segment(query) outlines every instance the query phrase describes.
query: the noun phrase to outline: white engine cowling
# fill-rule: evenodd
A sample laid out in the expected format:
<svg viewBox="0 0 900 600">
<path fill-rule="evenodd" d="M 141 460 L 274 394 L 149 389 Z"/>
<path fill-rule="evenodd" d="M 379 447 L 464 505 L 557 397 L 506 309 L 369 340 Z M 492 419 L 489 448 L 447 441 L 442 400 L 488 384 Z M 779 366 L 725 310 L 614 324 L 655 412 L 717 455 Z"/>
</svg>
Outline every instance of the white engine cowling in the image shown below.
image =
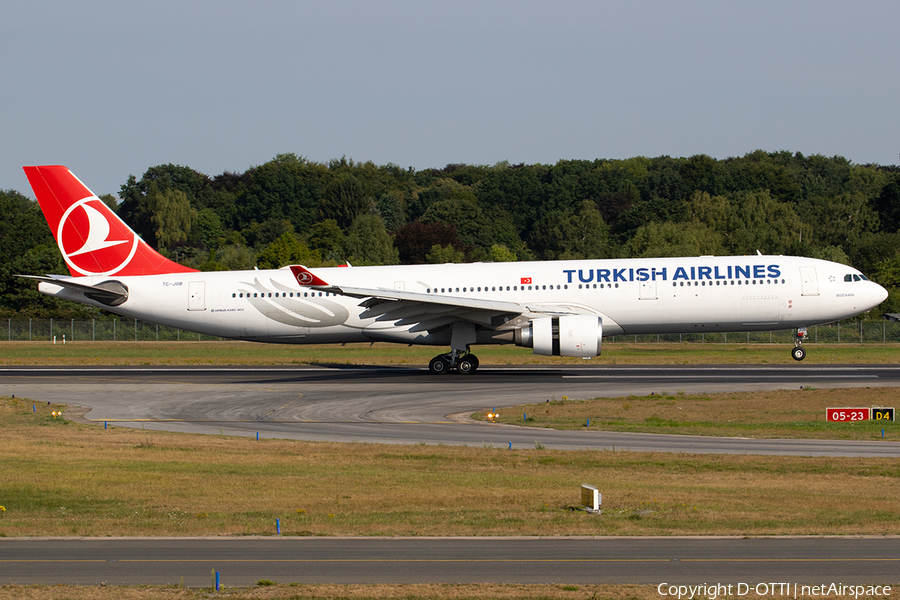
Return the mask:
<svg viewBox="0 0 900 600">
<path fill-rule="evenodd" d="M 566 315 L 566 316 L 535 319 L 526 326 L 516 330 L 515 342 L 517 346 L 534 348 L 534 354 L 542 355 L 589 358 L 600 355 L 602 340 L 602 318 L 592 315 Z"/>
</svg>

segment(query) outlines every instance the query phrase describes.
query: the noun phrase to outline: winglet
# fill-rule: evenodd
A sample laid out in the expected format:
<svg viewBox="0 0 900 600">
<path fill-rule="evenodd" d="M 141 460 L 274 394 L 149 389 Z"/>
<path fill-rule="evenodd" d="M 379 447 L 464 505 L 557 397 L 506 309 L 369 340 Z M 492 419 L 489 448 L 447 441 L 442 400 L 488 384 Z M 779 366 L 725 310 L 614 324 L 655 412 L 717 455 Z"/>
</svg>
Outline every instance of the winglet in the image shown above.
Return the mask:
<svg viewBox="0 0 900 600">
<path fill-rule="evenodd" d="M 329 284 L 308 270 L 305 266 L 299 265 L 292 265 L 290 268 L 296 281 L 302 286 L 328 286 Z"/>
</svg>

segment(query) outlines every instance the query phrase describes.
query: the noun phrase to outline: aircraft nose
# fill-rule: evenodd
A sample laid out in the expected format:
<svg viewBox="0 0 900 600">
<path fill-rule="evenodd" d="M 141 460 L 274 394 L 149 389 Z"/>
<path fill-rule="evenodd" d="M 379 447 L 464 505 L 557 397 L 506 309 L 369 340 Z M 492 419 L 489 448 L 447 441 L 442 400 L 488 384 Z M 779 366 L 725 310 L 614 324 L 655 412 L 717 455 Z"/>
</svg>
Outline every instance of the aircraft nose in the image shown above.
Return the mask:
<svg viewBox="0 0 900 600">
<path fill-rule="evenodd" d="M 874 305 L 876 306 L 880 304 L 886 300 L 889 294 L 887 290 L 882 286 L 876 283 L 873 291 L 873 295 Z"/>
</svg>

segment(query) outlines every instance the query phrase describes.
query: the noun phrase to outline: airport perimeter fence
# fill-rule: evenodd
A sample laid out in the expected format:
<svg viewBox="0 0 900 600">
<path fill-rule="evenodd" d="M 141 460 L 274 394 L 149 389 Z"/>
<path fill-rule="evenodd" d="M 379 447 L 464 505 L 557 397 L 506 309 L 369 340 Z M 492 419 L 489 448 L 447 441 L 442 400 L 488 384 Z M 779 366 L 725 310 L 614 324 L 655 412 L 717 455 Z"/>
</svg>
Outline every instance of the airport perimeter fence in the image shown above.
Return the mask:
<svg viewBox="0 0 900 600">
<path fill-rule="evenodd" d="M 0 322 L 0 327 L 6 326 L 5 333 L 0 328 L 0 340 L 15 341 L 47 341 L 60 343 L 74 341 L 217 341 L 225 338 L 204 335 L 142 321 L 129 319 L 99 319 L 85 320 L 63 319 L 35 319 L 19 320 L 7 319 Z M 793 342 L 793 330 L 717 333 L 621 335 L 605 338 L 604 343 L 707 343 L 784 344 Z M 810 327 L 807 343 L 900 343 L 900 322 L 880 320 L 835 323 Z"/>
<path fill-rule="evenodd" d="M 133 319 L 99 319 L 85 320 L 63 319 L 37 319 L 17 320 L 7 319 L 5 337 L 0 332 L 0 338 L 9 341 L 47 341 L 61 343 L 72 341 L 216 341 L 226 338 L 204 335 Z"/>
</svg>

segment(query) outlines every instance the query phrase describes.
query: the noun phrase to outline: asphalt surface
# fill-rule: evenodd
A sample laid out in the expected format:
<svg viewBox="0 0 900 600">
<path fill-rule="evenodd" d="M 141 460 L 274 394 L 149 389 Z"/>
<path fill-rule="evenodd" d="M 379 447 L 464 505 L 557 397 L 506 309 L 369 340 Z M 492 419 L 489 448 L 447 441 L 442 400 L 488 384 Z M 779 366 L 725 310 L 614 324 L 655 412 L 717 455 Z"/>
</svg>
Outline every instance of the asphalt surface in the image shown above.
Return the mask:
<svg viewBox="0 0 900 600">
<path fill-rule="evenodd" d="M 408 444 L 432 444 L 532 448 L 539 442 L 548 448 L 818 456 L 900 456 L 900 443 L 868 441 L 778 440 L 550 430 L 473 422 L 466 416 L 475 411 L 568 396 L 574 398 L 660 393 L 839 387 L 900 386 L 900 366 L 768 366 L 720 367 L 615 367 L 547 368 L 523 367 L 483 368 L 473 375 L 432 375 L 425 369 L 380 367 L 314 368 L 54 368 L 0 368 L 0 393 L 87 407 L 85 418 L 98 423 L 148 429 L 293 439 Z"/>
<path fill-rule="evenodd" d="M 192 587 L 210 586 L 212 570 L 218 571 L 224 586 L 247 586 L 265 578 L 276 582 L 387 583 L 501 583 L 506 582 L 592 584 L 615 583 L 664 584 L 727 584 L 790 583 L 813 584 L 893 583 L 900 580 L 900 538 L 364 538 L 269 538 L 203 538 L 151 539 L 135 538 L 44 540 L 0 539 L 0 584 L 63 583 L 82 585 L 111 584 L 180 584 Z"/>
</svg>

